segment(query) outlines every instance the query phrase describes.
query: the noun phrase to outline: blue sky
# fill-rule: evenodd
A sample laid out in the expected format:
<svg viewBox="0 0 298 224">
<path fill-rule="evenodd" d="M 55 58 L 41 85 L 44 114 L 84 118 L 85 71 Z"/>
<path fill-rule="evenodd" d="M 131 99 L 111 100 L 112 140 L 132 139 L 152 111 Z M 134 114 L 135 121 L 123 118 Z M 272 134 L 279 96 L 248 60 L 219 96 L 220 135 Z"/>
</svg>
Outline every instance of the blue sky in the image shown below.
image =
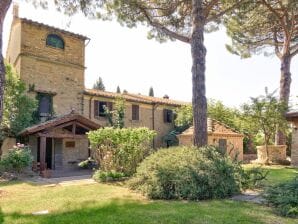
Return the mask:
<svg viewBox="0 0 298 224">
<path fill-rule="evenodd" d="M 179 41 L 160 44 L 153 40 L 147 40 L 147 27 L 141 27 L 130 29 L 121 26 L 116 22 L 106 22 L 95 20 L 88 20 L 81 15 L 77 15 L 71 18 L 67 17 L 53 9 L 46 10 L 36 9 L 29 4 L 22 1 L 20 5 L 20 16 L 87 36 L 92 39 L 86 47 L 86 62 L 85 86 L 90 88 L 97 78 L 101 76 L 108 91 L 116 91 L 117 84 L 122 89 L 134 93 L 148 94 L 150 86 L 154 87 L 155 96 L 169 95 L 173 99 L 191 101 L 191 63 L 190 46 Z M 207 97 L 219 100 L 229 106 L 237 107 L 243 103 L 249 101 L 249 97 L 263 94 L 266 86 L 272 91 L 278 89 L 280 76 L 279 68 L 280 64 L 278 59 L 274 56 L 266 57 L 262 55 L 254 56 L 249 59 L 241 59 L 237 56 L 231 54 L 225 49 L 225 45 L 229 40 L 223 29 L 217 32 L 205 35 L 205 43 L 207 48 L 206 81 Z M 292 77 L 291 94 L 293 103 L 297 102 L 298 70 L 298 56 L 292 62 Z M 12 18 L 11 8 L 5 20 L 4 35 L 4 56 L 9 35 L 9 31 Z"/>
</svg>

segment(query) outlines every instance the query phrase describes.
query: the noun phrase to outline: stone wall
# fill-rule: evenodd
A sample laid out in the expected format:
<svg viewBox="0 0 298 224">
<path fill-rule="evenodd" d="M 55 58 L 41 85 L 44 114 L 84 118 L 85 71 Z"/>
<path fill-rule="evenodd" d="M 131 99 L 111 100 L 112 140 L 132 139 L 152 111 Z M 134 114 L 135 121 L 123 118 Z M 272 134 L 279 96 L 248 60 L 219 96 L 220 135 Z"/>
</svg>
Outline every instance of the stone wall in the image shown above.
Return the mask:
<svg viewBox="0 0 298 224">
<path fill-rule="evenodd" d="M 269 145 L 271 146 L 268 146 L 269 156 L 269 161 L 271 162 L 275 162 L 279 160 L 286 160 L 286 145 L 281 145 L 277 146 L 273 145 Z M 258 155 L 257 162 L 260 163 L 265 163 L 267 157 L 267 153 L 265 147 L 266 146 L 257 146 L 257 157 Z"/>
<path fill-rule="evenodd" d="M 88 146 L 88 140 L 87 138 L 85 139 L 63 139 L 63 151 L 62 149 L 63 157 L 63 169 L 66 169 L 77 168 L 79 162 L 87 159 L 89 155 Z M 73 147 L 67 147 L 67 142 L 74 142 L 75 146 Z"/>
<path fill-rule="evenodd" d="M 236 158 L 236 155 L 238 160 L 243 160 L 243 136 L 239 135 L 228 135 L 216 133 L 217 134 L 209 133 L 208 136 L 208 145 L 213 145 L 218 146 L 218 143 L 219 139 L 226 139 L 227 141 L 227 152 L 230 156 L 232 158 Z M 189 146 L 193 145 L 193 136 L 190 134 L 186 135 L 179 135 L 178 137 L 179 141 L 179 145 L 182 145 Z"/>
<path fill-rule="evenodd" d="M 34 98 L 37 92 L 48 92 L 54 95 L 53 102 L 54 112 L 58 115 L 69 113 L 73 109 L 80 113 L 82 110 L 82 93 L 84 89 L 84 85 L 85 41 L 81 38 L 69 34 L 65 32 L 59 31 L 53 28 L 24 21 L 18 18 L 15 18 L 12 25 L 6 58 L 13 64 L 20 76 L 21 80 L 25 82 L 27 89 L 31 85 L 35 86 L 34 90 L 29 95 Z M 47 35 L 53 33 L 58 35 L 65 41 L 65 49 L 54 48 L 46 45 L 46 41 Z"/>
<path fill-rule="evenodd" d="M 293 131 L 292 134 L 292 141 L 291 158 L 291 165 L 294 166 L 298 167 L 298 131 L 297 126 L 298 128 L 298 120 L 295 120 L 294 125 L 292 131 Z"/>
</svg>

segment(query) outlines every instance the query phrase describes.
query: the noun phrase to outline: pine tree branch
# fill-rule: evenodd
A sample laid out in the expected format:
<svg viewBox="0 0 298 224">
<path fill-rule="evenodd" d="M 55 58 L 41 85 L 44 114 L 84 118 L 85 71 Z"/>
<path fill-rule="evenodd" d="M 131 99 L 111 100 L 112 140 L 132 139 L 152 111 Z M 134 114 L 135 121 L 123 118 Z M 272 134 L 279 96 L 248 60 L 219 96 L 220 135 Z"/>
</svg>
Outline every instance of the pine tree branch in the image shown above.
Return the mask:
<svg viewBox="0 0 298 224">
<path fill-rule="evenodd" d="M 148 14 L 146 9 L 140 7 L 141 12 L 142 12 L 149 24 L 157 29 L 170 37 L 181 41 L 186 43 L 190 43 L 190 38 L 179 34 L 175 32 L 170 30 L 164 26 L 157 22 L 152 19 L 149 14 Z"/>
<path fill-rule="evenodd" d="M 221 17 L 227 13 L 238 7 L 239 5 L 244 3 L 245 2 L 250 0 L 239 0 L 239 1 L 230 7 L 213 16 L 209 18 L 206 19 L 206 23 L 214 21 Z M 209 5 L 213 3 L 211 1 L 211 3 Z"/>
</svg>

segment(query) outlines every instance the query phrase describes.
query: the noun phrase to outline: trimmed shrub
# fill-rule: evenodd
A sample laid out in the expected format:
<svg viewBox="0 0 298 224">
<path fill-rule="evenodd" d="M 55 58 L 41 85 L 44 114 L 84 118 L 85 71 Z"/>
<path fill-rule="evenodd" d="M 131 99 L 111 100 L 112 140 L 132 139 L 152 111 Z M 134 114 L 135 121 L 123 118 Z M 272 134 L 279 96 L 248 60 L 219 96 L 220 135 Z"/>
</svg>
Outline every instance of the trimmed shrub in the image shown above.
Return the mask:
<svg viewBox="0 0 298 224">
<path fill-rule="evenodd" d="M 246 176 L 244 171 L 239 163 L 235 163 L 227 156 L 220 154 L 216 148 L 212 146 L 202 148 L 186 147 L 178 147 L 165 149 L 161 149 L 148 157 L 140 164 L 134 177 L 130 180 L 129 184 L 132 189 L 141 191 L 144 194 L 153 199 L 184 199 L 195 200 L 219 198 L 225 198 L 240 192 L 241 188 L 246 186 L 247 184 L 243 178 Z"/>
<path fill-rule="evenodd" d="M 122 179 L 122 178 L 126 176 L 123 173 L 112 170 L 113 171 L 104 171 L 98 170 L 93 174 L 93 178 L 95 181 L 102 182 L 118 181 Z"/>
<path fill-rule="evenodd" d="M 125 175 L 132 175 L 136 170 L 137 165 L 150 153 L 150 141 L 152 140 L 156 133 L 152 131 L 147 128 L 122 128 L 124 129 L 116 128 L 102 128 L 95 131 L 88 132 L 88 137 L 90 141 L 92 150 L 94 150 L 93 156 L 96 161 L 100 166 L 100 169 L 104 171 L 110 171 L 114 170 L 118 172 L 125 173 Z"/>
<path fill-rule="evenodd" d="M 298 177 L 296 177 L 296 178 L 290 181 L 273 186 L 268 188 L 266 192 L 265 197 L 270 204 L 274 206 L 279 214 L 283 216 L 292 217 L 298 217 Z"/>
<path fill-rule="evenodd" d="M 30 148 L 21 144 L 16 144 L 18 145 L 14 148 L 9 150 L 7 154 L 3 156 L 2 160 L 0 162 L 0 170 L 4 171 L 11 172 L 21 173 L 25 168 L 30 166 L 32 162 L 32 157 Z"/>
</svg>

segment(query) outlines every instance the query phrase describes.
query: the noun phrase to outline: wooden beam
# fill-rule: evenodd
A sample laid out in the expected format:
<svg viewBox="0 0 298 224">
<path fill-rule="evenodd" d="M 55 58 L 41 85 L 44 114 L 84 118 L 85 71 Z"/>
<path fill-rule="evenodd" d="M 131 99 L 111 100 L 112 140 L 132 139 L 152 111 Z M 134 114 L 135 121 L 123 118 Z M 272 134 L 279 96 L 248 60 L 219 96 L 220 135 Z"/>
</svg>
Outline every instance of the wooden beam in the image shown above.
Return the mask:
<svg viewBox="0 0 298 224">
<path fill-rule="evenodd" d="M 76 135 L 70 134 L 54 133 L 39 133 L 36 135 L 40 137 L 53 138 L 72 138 L 81 139 L 85 139 L 87 138 L 86 135 Z"/>
<path fill-rule="evenodd" d="M 91 128 L 86 126 L 86 125 L 83 124 L 79 122 L 77 122 L 77 126 L 79 126 L 89 131 L 91 130 Z"/>
<path fill-rule="evenodd" d="M 46 139 L 48 139 L 44 136 L 40 137 L 40 171 L 44 171 L 46 168 Z"/>
<path fill-rule="evenodd" d="M 75 135 L 76 133 L 76 122 L 74 122 L 72 126 L 72 134 Z"/>
</svg>

